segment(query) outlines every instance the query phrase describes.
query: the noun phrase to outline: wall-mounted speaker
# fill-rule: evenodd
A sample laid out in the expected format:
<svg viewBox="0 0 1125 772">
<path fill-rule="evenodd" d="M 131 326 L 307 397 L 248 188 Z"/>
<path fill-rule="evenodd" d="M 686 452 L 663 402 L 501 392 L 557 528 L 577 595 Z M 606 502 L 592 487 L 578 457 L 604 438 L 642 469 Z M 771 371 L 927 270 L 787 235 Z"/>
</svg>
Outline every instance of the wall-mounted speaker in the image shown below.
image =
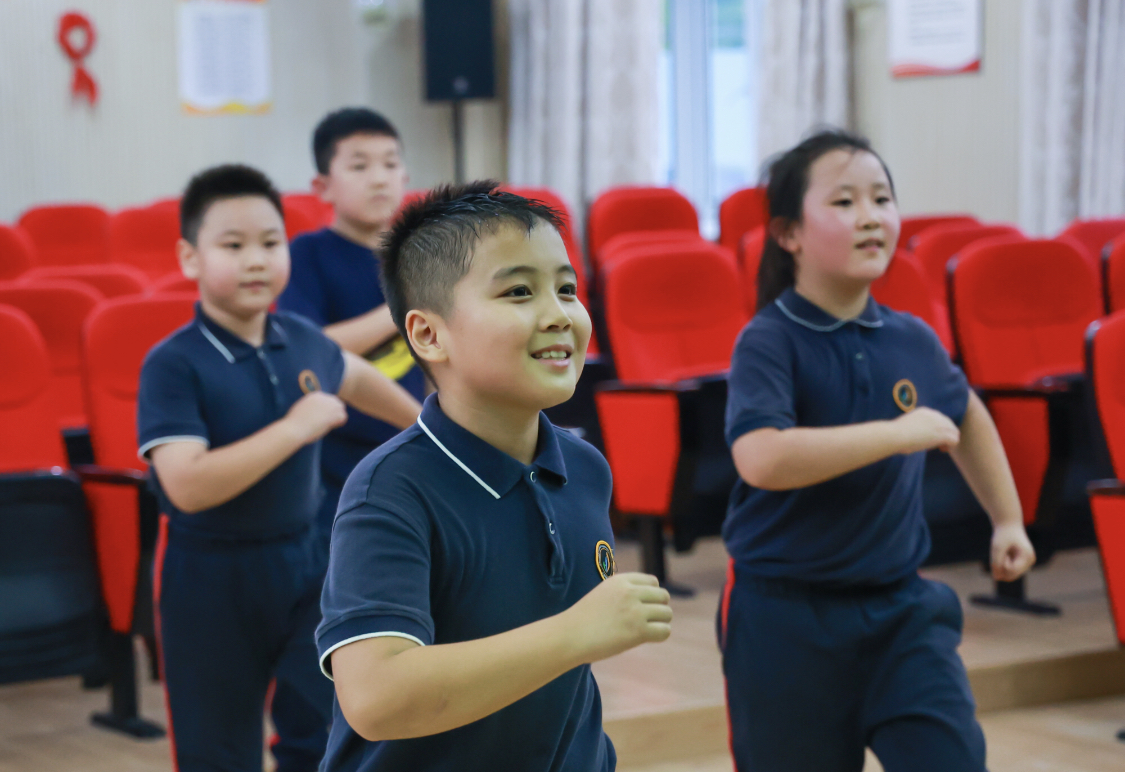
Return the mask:
<svg viewBox="0 0 1125 772">
<path fill-rule="evenodd" d="M 446 101 L 470 99 L 493 98 L 495 94 L 492 0 L 423 0 L 423 42 L 426 84 L 426 99 L 430 101 Z"/>
</svg>

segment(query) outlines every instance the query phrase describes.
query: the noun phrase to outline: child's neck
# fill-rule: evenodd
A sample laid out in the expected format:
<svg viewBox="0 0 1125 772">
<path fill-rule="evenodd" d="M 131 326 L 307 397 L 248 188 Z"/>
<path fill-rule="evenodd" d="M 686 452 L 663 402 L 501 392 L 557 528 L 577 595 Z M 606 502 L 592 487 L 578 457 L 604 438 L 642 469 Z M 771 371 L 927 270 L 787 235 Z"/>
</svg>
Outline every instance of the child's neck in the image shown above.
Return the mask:
<svg viewBox="0 0 1125 772">
<path fill-rule="evenodd" d="M 799 275 L 794 288 L 799 295 L 834 317 L 843 320 L 849 320 L 860 316 L 866 307 L 870 294 L 870 284 L 862 282 L 843 282 L 825 277 L 803 276 Z"/>
<path fill-rule="evenodd" d="M 203 312 L 209 319 L 255 348 L 260 347 L 265 341 L 265 327 L 268 314 L 268 310 L 256 312 L 247 317 L 236 314 L 221 308 L 206 298 L 201 297 L 200 301 Z"/>
<path fill-rule="evenodd" d="M 471 433 L 525 465 L 529 465 L 534 458 L 538 442 L 539 412 L 522 406 L 504 405 L 457 388 L 442 388 L 439 393 L 440 407 L 446 416 Z"/>
<path fill-rule="evenodd" d="M 352 221 L 337 214 L 334 218 L 331 229 L 344 238 L 375 251 L 379 249 L 383 235 L 387 229 L 385 223 L 373 225 Z"/>
</svg>

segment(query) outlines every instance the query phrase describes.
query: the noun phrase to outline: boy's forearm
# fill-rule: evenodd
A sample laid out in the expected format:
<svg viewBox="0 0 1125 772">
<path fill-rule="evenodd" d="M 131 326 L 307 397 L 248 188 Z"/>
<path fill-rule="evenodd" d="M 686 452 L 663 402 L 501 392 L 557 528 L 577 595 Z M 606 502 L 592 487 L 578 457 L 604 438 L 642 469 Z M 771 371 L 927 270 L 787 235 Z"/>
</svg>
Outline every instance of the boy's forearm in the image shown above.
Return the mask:
<svg viewBox="0 0 1125 772">
<path fill-rule="evenodd" d="M 961 441 L 950 454 L 974 494 L 991 519 L 995 527 L 1022 524 L 1023 514 L 1013 476 L 996 427 L 983 403 L 975 393 L 970 393 L 969 403 L 961 427 Z"/>
<path fill-rule="evenodd" d="M 280 419 L 240 441 L 212 450 L 204 450 L 188 464 L 183 465 L 174 480 L 164 473 L 157 462 L 157 471 L 172 502 L 184 512 L 194 513 L 220 505 L 236 497 L 250 488 L 290 457 L 306 443 L 286 419 Z"/>
<path fill-rule="evenodd" d="M 818 484 L 879 461 L 900 452 L 900 442 L 889 421 L 873 421 L 851 425 L 819 428 L 795 427 L 782 430 L 758 430 L 770 432 L 755 438 L 748 434 L 734 443 L 733 452 L 736 465 L 741 476 L 753 486 L 770 490 L 789 490 Z"/>
<path fill-rule="evenodd" d="M 389 308 L 384 304 L 371 311 L 349 320 L 325 326 L 323 330 L 324 334 L 345 350 L 362 356 L 384 344 L 399 333 L 390 315 Z"/>
<path fill-rule="evenodd" d="M 354 354 L 346 353 L 345 377 L 338 394 L 346 403 L 367 414 L 402 429 L 411 425 L 421 412 L 421 404 L 395 381 L 387 377 L 376 368 Z"/>
<path fill-rule="evenodd" d="M 386 667 L 385 662 L 369 659 L 364 663 L 364 640 L 343 648 L 332 654 L 341 708 L 350 726 L 368 740 L 402 739 L 425 736 L 456 729 L 497 712 L 584 663 L 580 644 L 560 614 L 490 637 L 466 642 L 409 648 L 393 656 L 394 667 Z M 348 672 L 348 684 L 343 685 L 341 671 Z"/>
</svg>

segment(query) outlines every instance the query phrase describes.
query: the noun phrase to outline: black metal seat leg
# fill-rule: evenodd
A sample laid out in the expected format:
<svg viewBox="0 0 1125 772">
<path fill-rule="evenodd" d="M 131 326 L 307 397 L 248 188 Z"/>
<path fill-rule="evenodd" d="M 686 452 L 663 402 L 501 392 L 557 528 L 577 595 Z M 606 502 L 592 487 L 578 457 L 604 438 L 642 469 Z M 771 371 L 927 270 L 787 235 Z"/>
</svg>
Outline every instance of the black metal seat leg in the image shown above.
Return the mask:
<svg viewBox="0 0 1125 772">
<path fill-rule="evenodd" d="M 670 581 L 667 574 L 666 558 L 665 553 L 664 522 L 663 518 L 643 516 L 636 519 L 642 550 L 642 570 L 657 577 L 661 585 L 674 597 L 693 597 L 696 592 L 693 588 Z"/>
<path fill-rule="evenodd" d="M 111 690 L 109 712 L 92 714 L 91 721 L 97 726 L 118 731 L 138 739 L 153 739 L 165 736 L 165 729 L 140 717 L 137 686 L 135 657 L 132 634 L 113 633 L 108 647 Z"/>
<path fill-rule="evenodd" d="M 995 593 L 991 595 L 973 595 L 971 599 L 972 604 L 1043 616 L 1057 616 L 1061 614 L 1061 610 L 1058 606 L 1044 602 L 1029 600 L 1026 595 L 1026 588 L 1025 577 L 1021 577 L 1011 582 L 995 581 Z"/>
</svg>

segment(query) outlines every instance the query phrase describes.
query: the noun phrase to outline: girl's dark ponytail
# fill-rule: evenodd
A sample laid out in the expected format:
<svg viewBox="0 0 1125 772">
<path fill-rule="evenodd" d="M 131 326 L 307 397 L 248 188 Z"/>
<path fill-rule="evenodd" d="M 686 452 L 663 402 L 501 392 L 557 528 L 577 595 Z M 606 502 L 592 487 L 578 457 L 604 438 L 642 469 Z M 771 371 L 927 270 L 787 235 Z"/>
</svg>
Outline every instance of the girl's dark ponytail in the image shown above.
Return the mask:
<svg viewBox="0 0 1125 772">
<path fill-rule="evenodd" d="M 840 129 L 831 128 L 818 131 L 791 149 L 772 158 L 769 163 L 765 181 L 769 215 L 769 220 L 757 277 L 757 307 L 759 311 L 771 303 L 787 289 L 795 285 L 798 268 L 794 256 L 780 245 L 773 233 L 801 222 L 804 197 L 808 189 L 810 168 L 814 162 L 828 152 L 839 149 L 855 152 L 862 151 L 879 157 L 872 149 L 867 139 Z M 893 182 L 889 171 L 880 158 L 887 175 L 893 196 Z"/>
</svg>

